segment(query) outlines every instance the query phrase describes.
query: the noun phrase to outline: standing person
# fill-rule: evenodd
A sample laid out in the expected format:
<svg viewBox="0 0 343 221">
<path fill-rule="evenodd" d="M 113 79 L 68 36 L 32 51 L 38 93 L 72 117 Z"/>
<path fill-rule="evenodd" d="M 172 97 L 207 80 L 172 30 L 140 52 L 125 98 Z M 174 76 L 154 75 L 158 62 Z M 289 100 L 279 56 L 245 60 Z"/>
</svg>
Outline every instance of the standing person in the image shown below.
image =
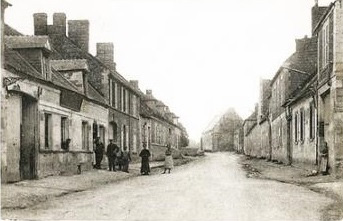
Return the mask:
<svg viewBox="0 0 343 221">
<path fill-rule="evenodd" d="M 167 149 L 165 153 L 165 157 L 164 170 L 163 174 L 165 174 L 168 169 L 168 173 L 170 173 L 170 172 L 173 167 L 173 160 L 171 146 L 169 145 L 167 145 Z"/>
<path fill-rule="evenodd" d="M 97 169 L 101 169 L 101 162 L 103 158 L 104 150 L 104 146 L 102 142 L 100 141 L 100 137 L 97 137 L 95 141 L 95 155 L 96 161 L 95 168 Z"/>
<path fill-rule="evenodd" d="M 123 168 L 123 170 L 121 171 L 129 173 L 128 168 L 129 170 L 129 163 L 131 160 L 130 151 L 126 149 L 128 149 L 125 145 L 122 158 Z"/>
<path fill-rule="evenodd" d="M 118 165 L 120 172 L 122 169 L 123 160 L 122 162 L 123 153 L 120 147 L 118 147 L 115 156 L 116 154 L 116 162 Z"/>
<path fill-rule="evenodd" d="M 109 171 L 116 171 L 115 168 L 115 151 L 117 147 L 116 144 L 113 143 L 113 139 L 110 139 L 110 143 L 108 144 L 106 154 L 108 158 L 109 167 Z"/>
<path fill-rule="evenodd" d="M 144 175 L 149 175 L 150 171 L 149 160 L 150 155 L 151 157 L 150 151 L 146 149 L 146 143 L 143 143 L 143 149 L 140 153 L 139 156 L 142 158 L 141 163 L 141 174 Z"/>
<path fill-rule="evenodd" d="M 328 149 L 327 142 L 324 142 L 324 144 L 323 148 L 320 152 L 320 170 L 321 174 L 326 175 L 328 174 Z"/>
</svg>

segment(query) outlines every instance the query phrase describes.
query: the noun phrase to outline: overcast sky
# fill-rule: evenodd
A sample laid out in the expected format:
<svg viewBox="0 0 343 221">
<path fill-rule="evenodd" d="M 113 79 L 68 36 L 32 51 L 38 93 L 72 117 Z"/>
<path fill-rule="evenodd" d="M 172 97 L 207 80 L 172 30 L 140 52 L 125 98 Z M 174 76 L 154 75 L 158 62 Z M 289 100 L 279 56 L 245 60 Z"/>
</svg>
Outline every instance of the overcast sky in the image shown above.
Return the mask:
<svg viewBox="0 0 343 221">
<path fill-rule="evenodd" d="M 8 0 L 13 6 L 6 11 L 6 22 L 24 34 L 33 35 L 33 12 L 48 12 L 48 21 L 52 24 L 52 12 L 65 12 L 68 19 L 88 19 L 90 23 L 90 52 L 95 55 L 95 42 L 113 42 L 115 46 L 115 61 L 119 72 L 128 80 L 139 80 L 141 90 L 152 89 L 155 97 L 163 101 L 176 114 L 187 129 L 191 138 L 198 141 L 202 132 L 213 117 L 233 106 L 243 119 L 251 113 L 258 98 L 260 78 L 272 78 L 281 64 L 295 49 L 295 39 L 311 35 L 311 8 L 314 4 L 314 0 L 96 0 Z M 320 5 L 328 5 L 331 0 L 319 0 Z"/>
</svg>

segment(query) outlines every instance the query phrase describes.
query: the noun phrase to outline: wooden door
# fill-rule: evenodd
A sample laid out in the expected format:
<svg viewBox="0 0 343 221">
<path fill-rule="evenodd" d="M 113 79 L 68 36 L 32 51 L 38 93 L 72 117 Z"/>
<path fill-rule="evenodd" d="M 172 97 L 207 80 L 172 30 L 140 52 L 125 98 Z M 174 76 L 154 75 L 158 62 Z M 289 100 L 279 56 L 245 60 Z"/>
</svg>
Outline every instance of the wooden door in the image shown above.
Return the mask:
<svg viewBox="0 0 343 221">
<path fill-rule="evenodd" d="M 38 125 L 37 120 L 37 102 L 33 99 L 27 96 L 23 96 L 22 101 L 22 106 L 21 129 L 21 135 L 20 158 L 20 173 L 21 179 L 32 179 L 36 178 L 36 168 L 37 148 L 36 150 L 37 144 L 37 136 L 38 128 L 37 130 Z"/>
</svg>

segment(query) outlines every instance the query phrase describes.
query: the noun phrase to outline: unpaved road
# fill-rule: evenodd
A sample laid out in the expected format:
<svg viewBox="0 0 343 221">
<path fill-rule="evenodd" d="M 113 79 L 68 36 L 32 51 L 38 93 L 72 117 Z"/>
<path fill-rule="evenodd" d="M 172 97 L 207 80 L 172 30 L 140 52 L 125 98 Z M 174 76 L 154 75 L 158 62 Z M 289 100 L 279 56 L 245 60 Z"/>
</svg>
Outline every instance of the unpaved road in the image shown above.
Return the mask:
<svg viewBox="0 0 343 221">
<path fill-rule="evenodd" d="M 238 157 L 229 153 L 210 154 L 204 159 L 177 168 L 170 174 L 160 174 L 148 176 L 142 176 L 111 184 L 88 191 L 68 195 L 24 210 L 2 211 L 2 218 L 57 220 L 63 219 L 74 220 L 94 220 L 98 219 L 105 220 L 178 220 L 192 220 L 196 221 L 213 220 L 320 220 L 320 210 L 333 201 L 329 199 L 302 187 L 270 181 L 246 178 L 245 174 L 238 162 Z"/>
</svg>

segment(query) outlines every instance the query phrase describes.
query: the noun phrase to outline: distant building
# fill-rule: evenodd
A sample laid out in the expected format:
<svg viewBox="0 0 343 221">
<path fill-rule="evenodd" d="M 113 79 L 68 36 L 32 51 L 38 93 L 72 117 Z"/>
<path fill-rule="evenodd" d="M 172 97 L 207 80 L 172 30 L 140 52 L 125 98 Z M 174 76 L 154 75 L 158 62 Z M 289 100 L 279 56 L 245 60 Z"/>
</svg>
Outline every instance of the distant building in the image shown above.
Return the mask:
<svg viewBox="0 0 343 221">
<path fill-rule="evenodd" d="M 202 133 L 202 139 L 203 147 L 205 151 L 235 151 L 234 142 L 234 138 L 235 132 L 237 128 L 241 127 L 242 121 L 240 117 L 235 111 L 234 109 L 230 109 L 218 119 L 214 119 L 206 130 Z"/>
</svg>

